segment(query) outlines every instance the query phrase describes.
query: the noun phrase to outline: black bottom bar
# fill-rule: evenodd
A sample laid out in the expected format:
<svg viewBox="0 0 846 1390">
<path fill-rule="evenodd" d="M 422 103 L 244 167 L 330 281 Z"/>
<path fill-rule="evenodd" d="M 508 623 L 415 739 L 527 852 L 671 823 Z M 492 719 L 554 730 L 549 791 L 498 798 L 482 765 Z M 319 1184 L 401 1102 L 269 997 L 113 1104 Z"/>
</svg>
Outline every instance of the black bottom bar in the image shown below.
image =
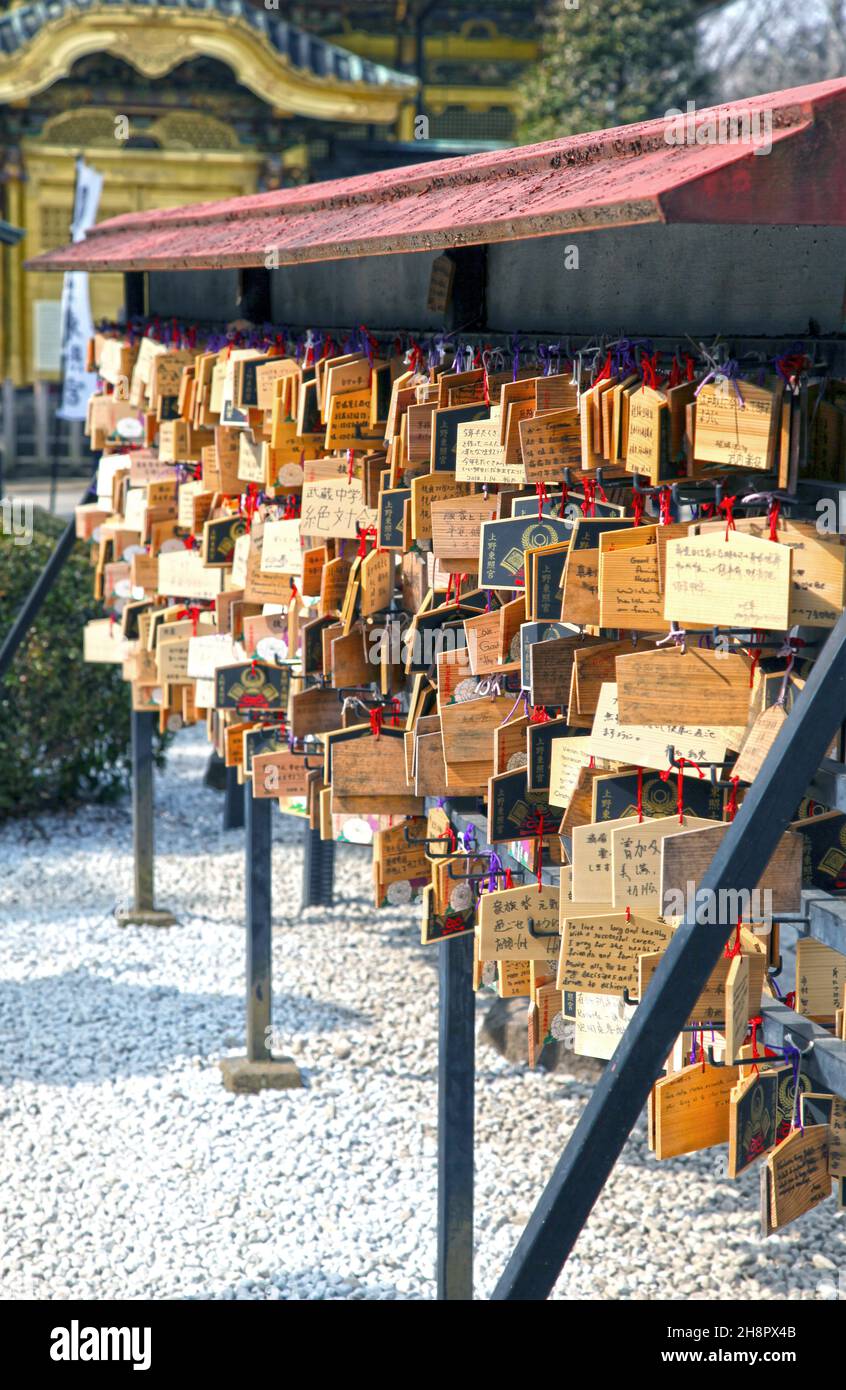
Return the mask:
<svg viewBox="0 0 846 1390">
<path fill-rule="evenodd" d="M 334 842 L 321 840 L 319 829 L 313 829 L 305 822 L 302 907 L 329 906 L 333 903 L 334 857 Z"/>
<path fill-rule="evenodd" d="M 270 1059 L 271 996 L 272 980 L 271 945 L 271 885 L 272 799 L 245 795 L 246 823 L 245 852 L 247 1015 L 246 1019 L 248 1061 L 264 1061 Z"/>
<path fill-rule="evenodd" d="M 438 1201 L 437 1300 L 461 1301 L 473 1299 L 474 1084 L 475 1078 L 475 998 L 472 986 L 473 934 L 443 941 L 439 946 Z"/>
</svg>

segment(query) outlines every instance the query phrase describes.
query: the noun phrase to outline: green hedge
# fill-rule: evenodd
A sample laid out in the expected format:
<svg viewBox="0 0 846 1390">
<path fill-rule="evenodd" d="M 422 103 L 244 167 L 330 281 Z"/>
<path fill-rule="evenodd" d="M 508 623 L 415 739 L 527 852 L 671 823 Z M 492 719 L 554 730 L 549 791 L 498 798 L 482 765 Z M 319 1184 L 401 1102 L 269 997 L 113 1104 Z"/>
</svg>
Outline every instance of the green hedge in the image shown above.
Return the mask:
<svg viewBox="0 0 846 1390">
<path fill-rule="evenodd" d="M 76 544 L 0 687 L 0 819 L 88 801 L 114 800 L 128 787 L 130 759 L 130 690 L 118 666 L 83 662 L 83 627 L 88 620 L 104 616 L 103 606 L 92 596 L 93 576 L 88 542 Z M 5 635 L 60 536 L 65 523 L 36 508 L 32 543 L 21 545 L 0 525 L 0 639 Z M 157 761 L 162 760 L 164 740 L 159 739 Z"/>
</svg>

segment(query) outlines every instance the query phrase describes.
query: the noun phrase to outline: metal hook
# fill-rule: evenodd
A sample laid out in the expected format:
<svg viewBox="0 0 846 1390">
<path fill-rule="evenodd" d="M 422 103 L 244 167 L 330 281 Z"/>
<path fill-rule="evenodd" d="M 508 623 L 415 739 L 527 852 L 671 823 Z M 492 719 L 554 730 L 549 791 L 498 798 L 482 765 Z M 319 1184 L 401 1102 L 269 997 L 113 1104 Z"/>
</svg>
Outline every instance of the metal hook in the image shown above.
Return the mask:
<svg viewBox="0 0 846 1390">
<path fill-rule="evenodd" d="M 489 870 L 481 873 L 458 873 L 454 872 L 454 866 L 452 860 L 447 867 L 447 873 L 450 878 L 457 881 L 464 880 L 470 881 L 477 880 L 481 881 L 484 878 L 488 876 Z M 464 857 L 468 859 L 472 858 L 480 860 L 485 858 L 489 863 L 493 856 L 493 852 L 465 852 Z"/>
<path fill-rule="evenodd" d="M 561 936 L 559 931 L 538 931 L 535 927 L 533 918 L 527 919 L 527 929 L 530 935 L 535 939 L 542 939 Z"/>
<path fill-rule="evenodd" d="M 432 858 L 445 858 L 452 852 L 450 835 L 434 838 L 425 837 L 421 838 L 411 837 L 408 832 L 407 822 L 403 827 L 404 839 L 409 845 L 416 844 L 421 844 L 426 847 L 425 852 Z M 448 848 L 442 853 L 431 850 L 432 844 L 437 845 L 447 844 Z"/>
<path fill-rule="evenodd" d="M 791 1032 L 786 1031 L 784 1035 L 784 1042 L 792 1048 L 800 1057 L 804 1057 L 814 1051 L 816 1044 L 816 1039 L 812 1038 L 806 1047 L 802 1048 L 798 1047 Z"/>
</svg>

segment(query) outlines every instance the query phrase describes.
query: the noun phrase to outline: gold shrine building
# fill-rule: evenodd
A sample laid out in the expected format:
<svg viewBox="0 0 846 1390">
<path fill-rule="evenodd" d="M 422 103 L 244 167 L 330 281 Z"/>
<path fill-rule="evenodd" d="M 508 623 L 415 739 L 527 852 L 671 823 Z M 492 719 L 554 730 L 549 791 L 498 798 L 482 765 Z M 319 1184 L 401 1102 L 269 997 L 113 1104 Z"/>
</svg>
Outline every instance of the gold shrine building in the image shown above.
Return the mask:
<svg viewBox="0 0 846 1390">
<path fill-rule="evenodd" d="M 15 388 L 58 380 L 61 276 L 44 272 L 23 274 L 22 261 L 67 242 L 78 153 L 105 175 L 97 220 L 132 211 L 210 200 L 514 143 L 519 74 L 538 57 L 539 16 L 545 5 L 534 0 L 506 0 L 493 11 L 473 3 L 433 3 L 429 0 L 310 0 L 310 4 L 288 4 L 283 0 L 15 0 L 0 17 L 0 147 L 3 151 L 0 217 L 26 230 L 21 244 L 0 249 L 0 377 Z M 123 301 L 122 276 L 103 274 L 90 279 L 93 320 L 114 319 Z"/>
</svg>

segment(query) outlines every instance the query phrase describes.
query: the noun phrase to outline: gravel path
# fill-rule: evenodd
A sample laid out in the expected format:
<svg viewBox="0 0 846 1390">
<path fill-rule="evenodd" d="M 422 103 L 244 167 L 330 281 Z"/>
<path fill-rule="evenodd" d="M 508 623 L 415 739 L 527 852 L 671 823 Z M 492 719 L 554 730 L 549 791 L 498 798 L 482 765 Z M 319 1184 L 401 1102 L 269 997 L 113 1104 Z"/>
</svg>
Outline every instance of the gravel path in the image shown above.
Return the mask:
<svg viewBox="0 0 846 1390">
<path fill-rule="evenodd" d="M 181 920 L 173 930 L 117 928 L 112 910 L 130 895 L 131 868 L 129 804 L 0 828 L 0 1146 L 0 1294 L 7 1298 L 434 1298 L 437 987 L 434 956 L 419 947 L 414 916 L 371 909 L 369 851 L 339 846 L 336 867 L 337 908 L 300 913 L 301 824 L 274 815 L 274 1018 L 282 1048 L 299 1062 L 308 1084 L 299 1091 L 236 1097 L 223 1090 L 216 1059 L 243 1051 L 243 833 L 220 831 L 222 797 L 201 785 L 207 745 L 199 731 L 180 734 L 157 788 L 157 895 Z M 830 1202 L 766 1243 L 757 1236 L 757 1170 L 735 1184 L 714 1176 L 724 1150 L 659 1164 L 648 1154 L 642 1120 L 558 1284 L 557 1297 L 758 1299 L 830 1297 L 839 1270 L 846 1270 L 846 1221 Z M 585 1081 L 559 1074 L 533 1074 L 481 1046 L 478 1051 L 476 1291 L 488 1295 L 590 1091 Z"/>
</svg>

